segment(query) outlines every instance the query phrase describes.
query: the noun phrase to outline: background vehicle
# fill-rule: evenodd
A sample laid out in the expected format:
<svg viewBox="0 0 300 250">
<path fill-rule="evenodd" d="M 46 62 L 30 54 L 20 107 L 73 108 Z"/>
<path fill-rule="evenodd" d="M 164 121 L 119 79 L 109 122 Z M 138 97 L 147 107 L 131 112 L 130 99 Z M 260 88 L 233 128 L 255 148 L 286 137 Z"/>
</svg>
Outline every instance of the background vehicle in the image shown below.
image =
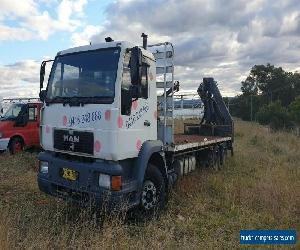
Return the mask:
<svg viewBox="0 0 300 250">
<path fill-rule="evenodd" d="M 0 118 L 2 116 L 4 112 L 2 103 L 3 99 L 0 95 Z"/>
<path fill-rule="evenodd" d="M 185 134 L 174 134 L 174 92 L 178 90 L 180 84 L 174 81 L 173 46 L 169 42 L 148 46 L 151 51 L 147 49 L 147 36 L 143 34 L 143 49 L 128 42 L 115 42 L 110 38 L 106 38 L 106 43 L 78 47 L 59 52 L 54 61 L 46 90 L 40 91 L 40 97 L 44 104 L 41 114 L 41 144 L 45 152 L 39 154 L 40 168 L 38 175 L 38 183 L 41 190 L 51 195 L 73 200 L 85 205 L 93 203 L 100 206 L 106 200 L 110 209 L 130 208 L 138 206 L 145 212 L 152 211 L 163 207 L 169 189 L 179 177 L 185 175 L 201 165 L 218 167 L 222 165 L 226 150 L 232 150 L 233 134 L 233 122 L 213 78 L 206 78 L 199 87 L 198 92 L 204 104 L 204 114 L 201 122 L 197 124 L 185 124 Z M 41 88 L 42 90 L 46 63 L 43 61 L 41 68 Z"/>
<path fill-rule="evenodd" d="M 13 154 L 22 151 L 26 147 L 39 146 L 39 129 L 40 111 L 42 104 L 38 99 L 34 98 L 23 98 L 19 99 L 6 99 L 2 100 L 7 104 L 10 103 L 9 107 L 0 119 L 0 151 L 8 150 Z"/>
</svg>

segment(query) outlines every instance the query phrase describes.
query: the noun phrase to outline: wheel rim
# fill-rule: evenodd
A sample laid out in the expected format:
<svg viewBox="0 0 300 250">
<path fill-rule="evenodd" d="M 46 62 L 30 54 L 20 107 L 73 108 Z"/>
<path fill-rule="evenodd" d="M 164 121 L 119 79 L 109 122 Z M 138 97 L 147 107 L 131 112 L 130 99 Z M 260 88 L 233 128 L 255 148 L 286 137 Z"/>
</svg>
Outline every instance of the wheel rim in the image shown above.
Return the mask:
<svg viewBox="0 0 300 250">
<path fill-rule="evenodd" d="M 21 152 L 22 150 L 22 144 L 19 142 L 15 142 L 13 148 L 15 153 Z"/>
<path fill-rule="evenodd" d="M 156 189 L 155 185 L 152 181 L 148 180 L 144 182 L 142 194 L 141 200 L 142 206 L 147 210 L 149 210 L 155 207 L 157 203 L 158 197 L 157 189 Z"/>
</svg>

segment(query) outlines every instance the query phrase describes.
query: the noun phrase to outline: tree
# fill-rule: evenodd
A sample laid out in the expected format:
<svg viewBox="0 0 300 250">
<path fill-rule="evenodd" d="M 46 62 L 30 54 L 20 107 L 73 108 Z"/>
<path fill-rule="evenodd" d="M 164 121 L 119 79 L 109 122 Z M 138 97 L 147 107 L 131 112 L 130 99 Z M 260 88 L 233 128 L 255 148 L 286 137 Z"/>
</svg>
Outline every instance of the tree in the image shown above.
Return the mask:
<svg viewBox="0 0 300 250">
<path fill-rule="evenodd" d="M 255 115 L 259 109 L 264 103 L 263 104 L 263 99 L 258 95 L 247 95 L 249 96 L 244 95 L 240 95 L 235 97 L 229 102 L 231 103 L 230 108 L 230 113 L 234 116 L 250 121 L 251 119 L 251 109 L 252 111 L 252 120 L 254 120 L 255 116 Z"/>
<path fill-rule="evenodd" d="M 270 125 L 271 129 L 276 130 L 282 129 L 287 127 L 291 125 L 290 115 L 289 114 L 287 108 L 283 107 L 280 102 L 281 101 L 277 101 L 271 103 L 267 105 L 262 106 L 259 110 L 256 115 L 256 117 L 259 123 L 265 125 Z"/>
<path fill-rule="evenodd" d="M 290 78 L 290 79 L 293 89 L 292 95 L 294 98 L 295 99 L 300 96 L 300 73 L 298 72 L 294 72 L 296 73 L 291 73 Z"/>
<path fill-rule="evenodd" d="M 300 72 L 287 72 L 282 69 L 282 67 L 276 67 L 270 64 L 266 65 L 254 65 L 251 69 L 249 74 L 244 81 L 241 82 L 241 88 L 242 94 L 237 96 L 232 100 L 231 113 L 235 116 L 239 117 L 245 120 L 251 120 L 251 118 L 256 117 L 260 118 L 260 122 L 264 122 L 264 120 L 268 118 L 261 113 L 264 111 L 274 114 L 276 118 L 271 121 L 274 127 L 286 126 L 286 124 L 280 125 L 282 121 L 287 121 L 289 120 L 286 115 L 290 110 L 289 105 L 294 102 L 297 96 L 300 96 Z M 293 117 L 295 117 L 299 114 L 298 111 L 293 111 Z M 276 105 L 270 106 L 269 105 L 276 101 Z M 271 118 L 269 118 L 267 124 L 270 124 Z M 260 112 L 257 117 L 258 110 Z M 264 109 L 260 108 L 264 106 Z"/>
<path fill-rule="evenodd" d="M 298 96 L 289 106 L 288 108 L 290 113 L 290 115 L 293 121 L 299 126 L 300 126 L 300 96 Z"/>
<path fill-rule="evenodd" d="M 242 81 L 242 85 L 241 89 L 243 93 L 244 96 L 255 95 L 257 95 L 258 91 L 258 88 L 256 84 L 254 79 L 252 77 L 248 76 L 245 81 Z"/>
<path fill-rule="evenodd" d="M 284 71 L 281 67 L 276 67 L 270 64 L 265 65 L 254 65 L 251 70 L 245 81 L 242 82 L 241 90 L 244 96 L 255 95 L 261 95 L 265 101 L 263 102 L 267 103 L 278 100 L 280 100 L 283 106 L 287 107 L 295 98 L 296 96 L 300 94 L 300 74 L 297 72 L 293 73 Z"/>
</svg>

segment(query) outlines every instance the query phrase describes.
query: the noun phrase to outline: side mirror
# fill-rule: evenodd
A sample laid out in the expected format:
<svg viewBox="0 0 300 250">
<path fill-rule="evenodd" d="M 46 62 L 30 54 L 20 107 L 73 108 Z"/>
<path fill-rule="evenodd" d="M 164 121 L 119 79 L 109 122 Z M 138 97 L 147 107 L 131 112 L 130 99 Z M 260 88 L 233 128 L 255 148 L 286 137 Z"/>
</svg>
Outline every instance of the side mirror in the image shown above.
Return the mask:
<svg viewBox="0 0 300 250">
<path fill-rule="evenodd" d="M 141 78 L 142 74 L 141 70 L 142 62 L 142 53 L 140 48 L 136 46 L 131 49 L 130 68 L 131 81 L 132 85 L 140 85 L 141 83 Z"/>
<path fill-rule="evenodd" d="M 122 89 L 121 94 L 121 114 L 124 115 L 130 115 L 131 113 L 132 99 L 131 90 L 126 89 Z"/>
<path fill-rule="evenodd" d="M 135 99 L 143 97 L 142 96 L 142 89 L 141 85 L 131 85 L 130 88 L 130 93 L 131 97 Z"/>
<path fill-rule="evenodd" d="M 46 98 L 46 93 L 47 95 L 46 90 L 41 90 L 39 94 L 39 99 L 40 97 L 41 102 L 44 102 Z"/>
<path fill-rule="evenodd" d="M 46 61 L 43 61 L 41 65 L 40 72 L 40 91 L 43 87 L 43 85 L 45 73 Z"/>
<path fill-rule="evenodd" d="M 40 71 L 40 91 L 42 90 L 43 86 L 44 79 L 45 75 L 46 64 L 49 62 L 53 62 L 55 60 L 45 60 L 47 61 L 43 61 L 41 64 Z"/>
</svg>

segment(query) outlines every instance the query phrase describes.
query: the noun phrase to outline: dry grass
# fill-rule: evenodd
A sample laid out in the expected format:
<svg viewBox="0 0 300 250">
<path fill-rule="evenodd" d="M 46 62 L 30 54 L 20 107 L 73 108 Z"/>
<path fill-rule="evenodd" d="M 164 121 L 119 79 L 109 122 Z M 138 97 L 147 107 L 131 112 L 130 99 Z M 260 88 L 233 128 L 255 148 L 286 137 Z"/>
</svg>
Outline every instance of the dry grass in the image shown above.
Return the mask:
<svg viewBox="0 0 300 250">
<path fill-rule="evenodd" d="M 147 223 L 137 223 L 122 219 L 122 216 L 114 217 L 106 216 L 101 227 L 96 223 L 96 219 L 90 211 L 81 211 L 67 207 L 65 203 L 39 193 L 36 182 L 36 174 L 34 170 L 37 163 L 35 153 L 26 153 L 13 157 L 7 154 L 0 154 L 0 249 L 7 249 L 16 248 L 20 249 L 75 248 L 89 248 L 93 249 L 108 248 L 132 248 L 136 249 L 161 248 L 207 249 L 216 248 L 239 248 L 239 229 L 297 229 L 299 235 L 300 220 L 300 139 L 289 134 L 283 133 L 269 133 L 256 124 L 237 122 L 236 128 L 235 156 L 227 159 L 226 164 L 221 171 L 199 170 L 179 182 L 171 196 L 166 210 L 158 220 L 154 220 Z M 296 247 L 300 247 L 299 240 Z"/>
</svg>

